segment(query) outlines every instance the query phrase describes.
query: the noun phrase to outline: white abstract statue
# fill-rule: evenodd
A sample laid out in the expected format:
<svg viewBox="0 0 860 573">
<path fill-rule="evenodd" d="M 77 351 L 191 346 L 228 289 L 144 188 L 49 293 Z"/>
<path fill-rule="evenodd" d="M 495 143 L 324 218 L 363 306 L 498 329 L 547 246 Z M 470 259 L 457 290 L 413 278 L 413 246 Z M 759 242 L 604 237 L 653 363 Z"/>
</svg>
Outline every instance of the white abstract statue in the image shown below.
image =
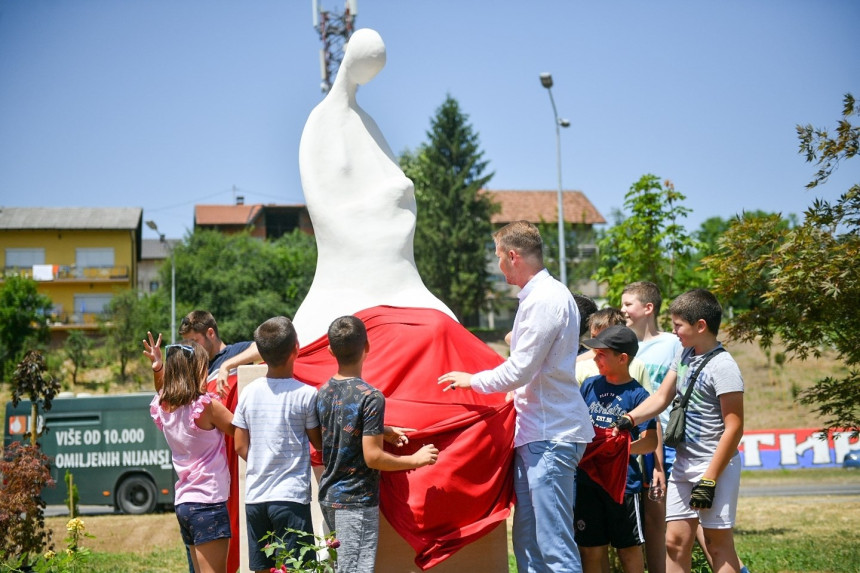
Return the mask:
<svg viewBox="0 0 860 573">
<path fill-rule="evenodd" d="M 324 335 L 333 318 L 381 305 L 438 309 L 454 317 L 449 308 L 426 288 L 419 275 L 414 261 L 413 242 L 416 220 L 416 206 L 413 183 L 406 177 L 376 123 L 356 102 L 357 87 L 372 80 L 386 64 L 386 50 L 380 34 L 370 29 L 360 29 L 351 36 L 335 82 L 324 100 L 313 109 L 305 125 L 300 143 L 299 162 L 303 190 L 315 232 L 318 254 L 316 271 L 309 293 L 296 313 L 294 321 L 302 347 Z"/>
</svg>

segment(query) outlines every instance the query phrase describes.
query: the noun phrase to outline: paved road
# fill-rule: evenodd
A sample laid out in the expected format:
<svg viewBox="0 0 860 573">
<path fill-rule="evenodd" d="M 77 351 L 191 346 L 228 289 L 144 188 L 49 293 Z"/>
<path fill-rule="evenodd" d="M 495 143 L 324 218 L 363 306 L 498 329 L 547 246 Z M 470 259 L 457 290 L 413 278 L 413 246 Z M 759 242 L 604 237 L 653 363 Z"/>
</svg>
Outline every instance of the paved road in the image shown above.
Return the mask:
<svg viewBox="0 0 860 573">
<path fill-rule="evenodd" d="M 120 514 L 112 506 L 106 505 L 81 505 L 79 507 L 80 515 L 84 516 L 89 515 L 99 515 Z M 68 515 L 68 508 L 64 505 L 48 505 L 45 510 L 45 517 L 52 517 Z"/>
<path fill-rule="evenodd" d="M 767 497 L 776 496 L 780 497 L 795 496 L 851 495 L 860 495 L 860 482 L 856 483 L 834 484 L 813 483 L 784 485 L 780 484 L 755 486 L 746 486 L 742 485 L 739 494 L 742 497 Z"/>
</svg>

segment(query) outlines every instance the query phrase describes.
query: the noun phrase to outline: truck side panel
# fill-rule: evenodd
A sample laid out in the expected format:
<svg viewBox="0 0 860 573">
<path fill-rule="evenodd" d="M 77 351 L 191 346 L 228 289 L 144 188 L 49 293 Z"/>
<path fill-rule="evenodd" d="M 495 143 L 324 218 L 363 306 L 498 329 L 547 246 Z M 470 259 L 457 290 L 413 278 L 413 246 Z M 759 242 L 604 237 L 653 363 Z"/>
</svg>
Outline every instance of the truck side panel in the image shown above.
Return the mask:
<svg viewBox="0 0 860 573">
<path fill-rule="evenodd" d="M 40 414 L 40 427 L 47 425 L 48 431 L 39 439 L 43 452 L 51 459 L 51 474 L 57 485 L 44 491 L 42 497 L 47 504 L 63 504 L 68 494 L 64 478 L 66 470 L 71 472 L 78 490 L 80 505 L 115 504 L 117 489 L 125 478 L 138 473 L 152 478 L 157 494 L 157 505 L 171 505 L 174 499 L 175 474 L 172 467 L 170 450 L 162 433 L 154 424 L 149 414 L 152 393 L 95 397 L 61 398 L 55 399 L 51 410 Z M 4 427 L 6 432 L 5 443 L 22 439 L 29 425 L 30 402 L 23 401 L 15 408 L 8 402 Z"/>
</svg>

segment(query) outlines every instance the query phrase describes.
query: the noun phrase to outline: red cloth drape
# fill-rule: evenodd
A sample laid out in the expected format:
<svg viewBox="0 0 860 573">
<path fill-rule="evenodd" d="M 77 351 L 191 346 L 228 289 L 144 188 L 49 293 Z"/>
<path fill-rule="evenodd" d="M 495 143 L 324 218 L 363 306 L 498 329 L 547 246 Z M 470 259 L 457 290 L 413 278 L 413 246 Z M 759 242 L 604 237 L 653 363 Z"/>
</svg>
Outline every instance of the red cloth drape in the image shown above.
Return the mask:
<svg viewBox="0 0 860 573">
<path fill-rule="evenodd" d="M 231 534 L 227 560 L 227 572 L 236 572 L 240 566 L 240 536 L 239 525 L 238 456 L 235 451 L 233 436 L 225 436 L 225 442 L 228 466 L 231 480 L 228 501 L 228 512 L 230 520 Z M 238 397 L 237 388 L 237 376 L 235 372 L 228 377 L 228 392 L 222 402 L 231 412 L 235 412 Z M 207 391 L 217 394 L 217 373 L 207 383 Z"/>
<path fill-rule="evenodd" d="M 587 445 L 586 450 L 577 468 L 583 471 L 609 494 L 611 498 L 619 504 L 623 502 L 627 479 L 627 467 L 629 463 L 631 436 L 629 432 L 621 432 L 616 436 L 612 436 L 612 429 L 594 427 L 595 436 L 592 442 Z"/>
<path fill-rule="evenodd" d="M 427 443 L 433 443 L 440 451 L 437 464 L 409 471 L 382 473 L 381 510 L 393 527 L 416 551 L 415 563 L 422 569 L 427 569 L 445 560 L 462 547 L 486 534 L 509 516 L 513 498 L 512 460 L 515 411 L 503 394 L 482 395 L 470 390 L 443 391 L 437 383 L 438 376 L 452 370 L 475 372 L 495 367 L 503 361 L 501 357 L 449 316 L 432 309 L 376 307 L 355 313 L 367 326 L 370 350 L 363 369 L 363 378 L 386 395 L 385 425 L 415 428 L 408 445 L 391 451 L 395 453 L 411 453 Z M 296 378 L 315 387 L 321 386 L 337 371 L 337 365 L 327 348 L 327 336 L 301 348 L 294 372 Z"/>
</svg>

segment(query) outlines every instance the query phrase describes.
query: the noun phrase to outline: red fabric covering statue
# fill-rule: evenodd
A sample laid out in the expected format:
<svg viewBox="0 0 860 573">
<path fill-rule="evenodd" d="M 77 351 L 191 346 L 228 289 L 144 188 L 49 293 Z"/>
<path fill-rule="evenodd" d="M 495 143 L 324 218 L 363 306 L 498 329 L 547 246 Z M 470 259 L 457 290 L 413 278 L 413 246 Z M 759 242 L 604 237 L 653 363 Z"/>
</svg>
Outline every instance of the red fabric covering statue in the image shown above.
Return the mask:
<svg viewBox="0 0 860 573">
<path fill-rule="evenodd" d="M 436 381 L 440 374 L 453 370 L 474 372 L 496 367 L 503 359 L 458 323 L 438 310 L 379 306 L 356 313 L 367 326 L 370 351 L 363 369 L 363 378 L 386 395 L 385 424 L 418 429 L 409 434 L 410 443 L 396 452 L 409 454 L 427 443 L 433 443 L 440 451 L 437 464 L 409 471 L 382 473 L 380 509 L 392 526 L 416 551 L 415 563 L 422 569 L 427 569 L 445 560 L 461 548 L 488 533 L 509 516 L 513 497 L 512 463 L 515 414 L 512 404 L 499 394 L 481 395 L 474 392 L 442 392 Z M 337 371 L 337 363 L 328 351 L 327 336 L 301 348 L 294 372 L 296 379 L 319 388 Z"/>
<path fill-rule="evenodd" d="M 623 503 L 627 479 L 627 467 L 629 463 L 631 436 L 629 432 L 622 432 L 615 436 L 612 435 L 613 430 L 594 426 L 595 436 L 592 442 L 588 444 L 577 469 L 583 471 L 595 482 L 602 487 L 616 503 Z"/>
<path fill-rule="evenodd" d="M 227 560 L 227 571 L 235 573 L 240 567 L 239 499 L 238 456 L 235 451 L 233 436 L 224 435 L 225 441 L 227 460 L 231 480 L 229 494 L 227 502 L 228 512 L 230 520 L 231 534 Z M 238 399 L 237 384 L 237 375 L 234 371 L 228 377 L 228 393 L 221 401 L 231 413 L 235 411 Z M 217 371 L 207 381 L 207 391 L 217 394 Z"/>
</svg>

